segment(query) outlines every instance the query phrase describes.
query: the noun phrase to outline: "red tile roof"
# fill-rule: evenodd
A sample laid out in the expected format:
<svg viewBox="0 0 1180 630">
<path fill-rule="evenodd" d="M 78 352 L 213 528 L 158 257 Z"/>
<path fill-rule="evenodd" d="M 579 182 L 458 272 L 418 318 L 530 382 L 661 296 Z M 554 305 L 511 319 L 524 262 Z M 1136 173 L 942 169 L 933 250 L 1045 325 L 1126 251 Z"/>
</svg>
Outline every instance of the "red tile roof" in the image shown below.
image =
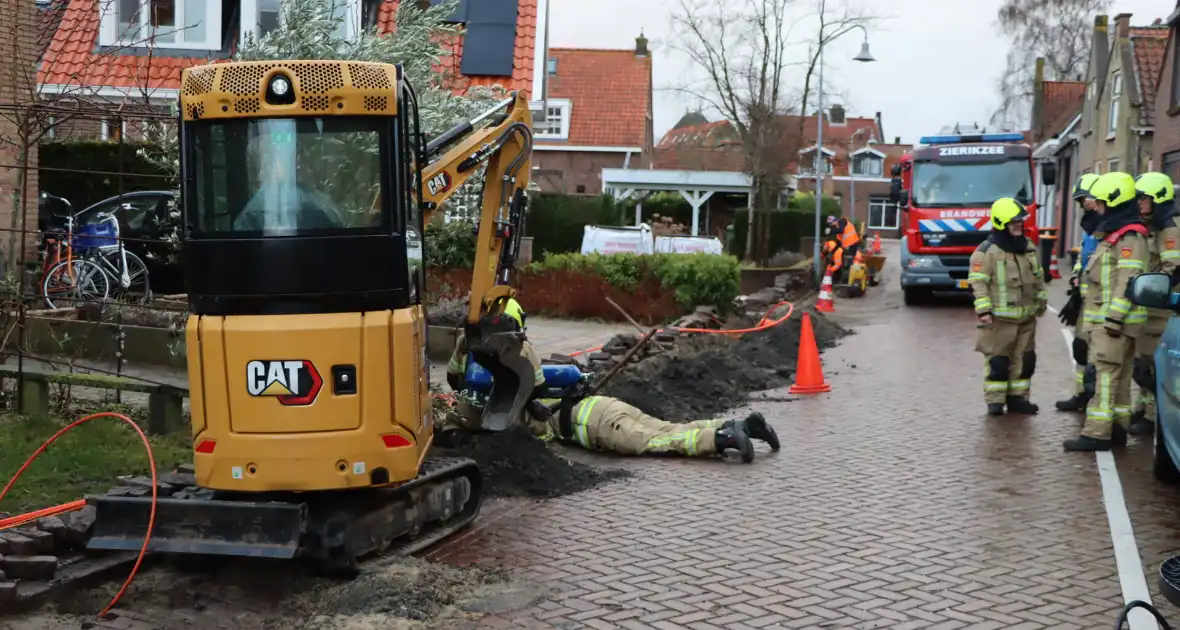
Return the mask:
<svg viewBox="0 0 1180 630">
<path fill-rule="evenodd" d="M 1047 139 L 1063 130 L 1068 123 L 1081 109 L 1084 99 L 1086 87 L 1086 82 L 1068 81 L 1044 81 L 1043 86 L 1043 108 L 1042 123 L 1040 128 L 1029 132 L 1033 137 L 1040 139 Z"/>
<path fill-rule="evenodd" d="M 1141 100 L 1139 124 L 1151 126 L 1154 122 L 1154 110 L 1158 78 L 1162 70 L 1169 31 L 1168 27 L 1154 27 L 1150 28 L 1131 28 L 1131 46 Z"/>
<path fill-rule="evenodd" d="M 638 56 L 632 49 L 618 50 L 571 48 L 550 48 L 550 57 L 556 60 L 556 73 L 548 76 L 548 97 L 569 99 L 572 104 L 568 141 L 536 139 L 537 145 L 646 147 L 648 140 L 648 121 L 652 108 L 652 60 L 650 55 Z"/>
<path fill-rule="evenodd" d="M 123 54 L 125 50 L 96 52 L 99 28 L 99 12 L 96 0 L 68 0 L 69 4 L 53 37 L 47 48 L 38 73 L 38 81 L 43 84 L 94 86 L 165 88 L 179 89 L 180 73 L 185 68 L 210 62 L 208 57 L 198 53 L 192 56 L 176 57 Z M 463 45 L 461 38 L 451 44 L 454 55 L 442 58 L 439 70 L 449 71 L 456 90 L 461 91 L 472 85 L 488 85 L 499 84 L 510 90 L 529 90 L 532 79 L 536 33 L 537 0 L 519 0 L 514 69 L 512 77 L 466 77 L 458 74 Z M 384 33 L 392 31 L 398 0 L 386 0 L 379 8 L 378 25 Z"/>
<path fill-rule="evenodd" d="M 655 149 L 655 169 L 743 171 L 744 159 L 735 131 L 728 121 L 717 121 L 674 129 L 667 132 Z M 848 175 L 848 152 L 868 147 L 886 155 L 885 175 L 910 146 L 877 142 L 868 145 L 870 137 L 878 141 L 876 119 L 849 117 L 844 125 L 835 125 L 825 120 L 824 131 L 824 147 L 836 153 L 833 165 L 834 175 Z M 790 142 L 797 150 L 813 146 L 816 138 L 816 116 L 809 116 L 804 119 L 794 115 L 784 117 L 789 130 L 797 129 L 801 121 L 804 125 L 801 140 L 796 132 Z M 798 167 L 798 158 L 796 154 L 791 160 L 787 170 L 793 173 Z M 858 134 L 853 145 L 852 136 L 862 129 L 869 130 Z"/>
</svg>

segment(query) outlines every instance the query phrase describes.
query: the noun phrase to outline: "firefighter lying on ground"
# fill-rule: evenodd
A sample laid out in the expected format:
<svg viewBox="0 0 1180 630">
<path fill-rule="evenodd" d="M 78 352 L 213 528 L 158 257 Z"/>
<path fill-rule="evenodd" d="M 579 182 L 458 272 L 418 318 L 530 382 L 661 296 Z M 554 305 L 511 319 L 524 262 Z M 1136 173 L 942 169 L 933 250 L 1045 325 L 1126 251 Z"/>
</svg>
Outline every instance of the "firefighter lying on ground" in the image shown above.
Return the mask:
<svg viewBox="0 0 1180 630">
<path fill-rule="evenodd" d="M 1128 173 L 1112 172 L 1100 176 L 1090 189 L 1102 219 L 1094 233 L 1101 240 L 1083 270 L 1088 292 L 1082 316 L 1090 327 L 1089 360 L 1094 367 L 1094 394 L 1087 403 L 1085 422 L 1080 436 L 1063 441 L 1065 451 L 1103 451 L 1126 444 L 1131 412 L 1131 379 L 1136 340 L 1141 334 L 1147 318 L 1146 309 L 1132 304 L 1126 296 L 1126 290 L 1131 278 L 1145 271 L 1150 255 L 1148 231 L 1139 212 L 1134 179 Z"/>
<path fill-rule="evenodd" d="M 726 450 L 736 451 L 744 463 L 751 463 L 755 456 L 751 439 L 765 441 L 774 452 L 779 450 L 780 444 L 776 433 L 760 413 L 754 412 L 742 420 L 702 420 L 685 423 L 675 423 L 657 419 L 618 399 L 606 396 L 579 396 L 570 394 L 562 398 L 533 399 L 526 408 L 525 419 L 533 435 L 544 441 L 556 440 L 589 450 L 607 452 L 626 456 L 649 455 L 678 455 L 692 457 L 722 456 Z M 445 433 L 455 430 L 470 430 L 472 418 L 476 423 L 483 410 L 480 394 L 465 390 L 457 395 L 455 408 L 451 413 L 465 418 L 440 427 L 440 444 L 454 443 L 454 437 Z"/>
<path fill-rule="evenodd" d="M 1087 292 L 1087 285 L 1082 276 L 1089 258 L 1097 245 L 1098 239 L 1092 235 L 1102 218 L 1096 210 L 1096 202 L 1089 192 L 1099 175 L 1087 173 L 1081 176 L 1074 189 L 1073 198 L 1080 207 L 1080 225 L 1083 231 L 1081 246 L 1069 281 L 1070 295 L 1068 302 L 1060 311 L 1059 318 L 1066 325 L 1074 328 L 1074 339 L 1072 345 L 1072 354 L 1075 361 L 1075 393 L 1070 398 L 1056 402 L 1057 409 L 1065 411 L 1084 411 L 1093 391 L 1094 368 L 1088 368 L 1089 358 L 1089 333 L 1091 326 L 1081 317 Z"/>
<path fill-rule="evenodd" d="M 1034 247 L 1024 234 L 1024 221 L 1030 216 L 1023 205 L 1011 198 L 1001 198 L 991 206 L 991 235 L 971 254 L 968 278 L 974 298 L 975 311 L 980 322 L 976 350 L 985 356 L 984 396 L 988 415 L 1003 415 L 1006 406 L 1009 413 L 1036 414 L 1040 408 L 1029 401 L 1031 381 L 1036 366 L 1035 335 L 1037 319 L 1046 312 L 1048 296 L 1044 283 L 1044 275 Z"/>
<path fill-rule="evenodd" d="M 1151 172 L 1140 175 L 1136 180 L 1136 189 L 1140 215 L 1148 226 L 1150 254 L 1146 269 L 1175 275 L 1180 261 L 1180 221 L 1175 208 L 1175 192 L 1172 180 L 1164 173 Z M 1132 378 L 1139 387 L 1139 394 L 1131 418 L 1129 433 L 1133 435 L 1153 434 L 1156 415 L 1154 355 L 1172 312 L 1166 309 L 1147 309 L 1147 319 L 1141 335 L 1135 340 L 1135 356 L 1132 369 Z"/>
</svg>

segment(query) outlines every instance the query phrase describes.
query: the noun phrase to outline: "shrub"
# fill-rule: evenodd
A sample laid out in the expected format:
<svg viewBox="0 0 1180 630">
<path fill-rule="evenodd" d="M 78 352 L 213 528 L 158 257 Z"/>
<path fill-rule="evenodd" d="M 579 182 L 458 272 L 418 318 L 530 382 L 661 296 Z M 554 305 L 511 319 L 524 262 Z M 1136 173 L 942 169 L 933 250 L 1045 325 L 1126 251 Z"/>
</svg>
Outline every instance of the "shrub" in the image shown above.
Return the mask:
<svg viewBox="0 0 1180 630">
<path fill-rule="evenodd" d="M 433 222 L 425 226 L 424 255 L 426 265 L 448 269 L 469 269 L 474 265 L 475 249 L 475 224 L 470 220 L 457 219 L 449 222 Z"/>
<path fill-rule="evenodd" d="M 84 140 L 42 142 L 39 146 L 39 186 L 41 190 L 68 199 L 76 212 L 95 203 L 122 193 L 145 190 L 173 190 L 176 184 L 159 166 L 142 156 L 139 149 L 156 150 L 155 145 L 126 142 L 122 147 L 116 142 Z"/>
<path fill-rule="evenodd" d="M 664 289 L 674 291 L 677 303 L 684 308 L 690 308 L 703 303 L 728 308 L 740 292 L 740 265 L 736 257 L 699 253 L 689 254 L 656 254 L 652 255 L 618 254 L 608 255 L 552 254 L 543 261 L 530 266 L 530 271 L 537 273 L 553 270 L 569 271 L 600 276 L 613 286 L 633 292 L 645 279 L 656 278 Z"/>
<path fill-rule="evenodd" d="M 540 259 L 552 254 L 580 252 L 585 225 L 622 226 L 623 211 L 610 196 L 582 197 L 551 193 L 538 193 L 531 196 L 524 234 L 533 238 L 534 257 Z"/>
</svg>

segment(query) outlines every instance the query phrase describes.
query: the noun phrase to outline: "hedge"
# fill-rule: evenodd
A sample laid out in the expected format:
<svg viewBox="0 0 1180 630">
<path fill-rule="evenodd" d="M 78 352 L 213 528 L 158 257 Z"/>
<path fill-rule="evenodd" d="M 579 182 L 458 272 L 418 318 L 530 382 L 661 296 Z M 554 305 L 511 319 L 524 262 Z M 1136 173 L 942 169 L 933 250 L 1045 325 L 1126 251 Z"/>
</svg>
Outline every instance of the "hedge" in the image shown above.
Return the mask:
<svg viewBox="0 0 1180 630">
<path fill-rule="evenodd" d="M 618 254 L 607 255 L 597 254 L 552 254 L 543 261 L 530 265 L 529 272 L 534 274 L 549 271 L 564 271 L 602 277 L 611 285 L 633 293 L 645 280 L 656 279 L 665 291 L 673 291 L 677 304 L 686 309 L 705 304 L 727 309 L 739 294 L 741 282 L 739 261 L 735 256 L 695 253 L 691 254 L 656 254 L 652 255 Z"/>
<path fill-rule="evenodd" d="M 39 146 L 39 187 L 41 191 L 68 199 L 75 211 L 122 193 L 145 190 L 173 190 L 174 183 L 171 179 L 157 176 L 164 174 L 157 166 L 139 155 L 139 148 L 155 149 L 154 145 L 127 142 L 122 145 L 122 163 L 120 163 L 120 144 L 115 142 L 86 140 L 80 141 L 43 141 Z M 121 183 L 118 173 L 123 173 Z"/>
<path fill-rule="evenodd" d="M 612 198 L 605 195 L 594 197 L 578 197 L 553 193 L 539 193 L 531 196 L 525 227 L 525 235 L 533 237 L 534 258 L 541 258 L 554 253 L 580 252 L 585 225 L 624 226 L 623 208 L 616 204 Z"/>
</svg>

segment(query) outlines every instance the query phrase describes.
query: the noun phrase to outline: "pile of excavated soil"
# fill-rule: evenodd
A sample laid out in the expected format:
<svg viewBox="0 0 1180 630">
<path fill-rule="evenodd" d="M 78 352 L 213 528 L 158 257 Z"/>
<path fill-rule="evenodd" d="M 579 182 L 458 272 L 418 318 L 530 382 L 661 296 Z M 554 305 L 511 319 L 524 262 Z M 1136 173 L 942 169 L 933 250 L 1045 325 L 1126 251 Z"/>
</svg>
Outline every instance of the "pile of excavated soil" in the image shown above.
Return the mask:
<svg viewBox="0 0 1180 630">
<path fill-rule="evenodd" d="M 702 335 L 680 339 L 673 351 L 653 356 L 621 371 L 603 389 L 602 393 L 626 401 L 652 416 L 674 422 L 685 422 L 715 416 L 746 401 L 750 393 L 789 384 L 794 376 L 802 324 L 801 313 L 797 313 L 788 320 L 771 329 L 745 334 L 737 340 L 720 335 Z M 851 333 L 821 314 L 809 309 L 817 344 L 821 350 L 834 346 L 838 339 Z M 728 327 L 752 327 L 756 322 L 738 321 Z"/>
<path fill-rule="evenodd" d="M 578 462 L 567 460 L 551 450 L 546 443 L 533 436 L 526 426 L 517 426 L 504 431 L 494 433 L 453 435 L 451 442 L 440 444 L 431 451 L 432 456 L 470 458 L 476 462 L 482 474 L 484 490 L 488 496 L 543 498 L 553 498 L 587 490 L 604 483 L 630 477 L 631 472 L 615 469 L 601 469 Z"/>
</svg>

